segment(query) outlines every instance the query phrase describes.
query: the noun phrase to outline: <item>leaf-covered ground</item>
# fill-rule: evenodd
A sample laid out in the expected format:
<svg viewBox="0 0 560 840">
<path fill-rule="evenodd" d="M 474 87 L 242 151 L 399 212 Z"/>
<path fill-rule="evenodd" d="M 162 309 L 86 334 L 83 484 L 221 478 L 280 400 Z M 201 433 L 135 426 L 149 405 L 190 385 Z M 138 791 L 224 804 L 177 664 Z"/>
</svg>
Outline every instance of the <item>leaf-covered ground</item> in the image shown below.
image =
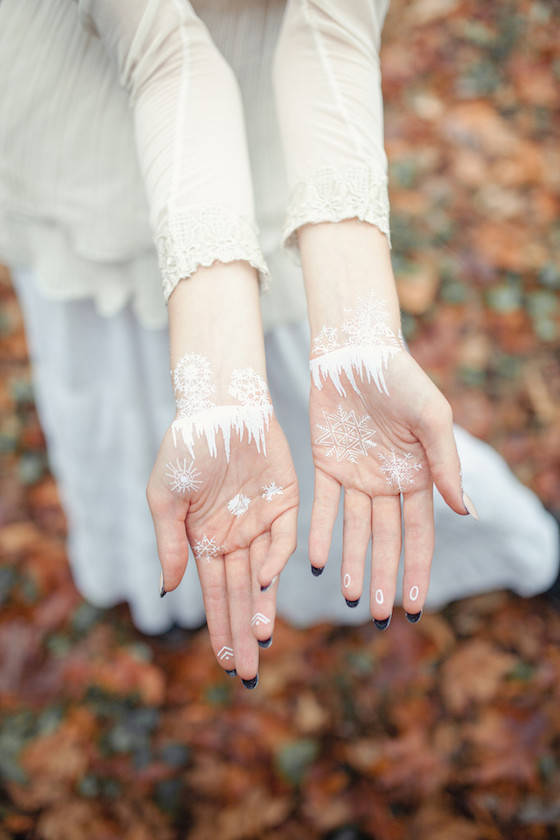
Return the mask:
<svg viewBox="0 0 560 840">
<path fill-rule="evenodd" d="M 134 630 L 126 606 L 103 612 L 85 604 L 74 588 L 64 552 L 65 524 L 34 406 L 22 319 L 5 271 L 0 282 L 0 442 L 2 462 L 0 520 L 0 839 L 81 840 L 208 840 L 312 840 L 316 838 L 391 840 L 549 840 L 560 836 L 560 612 L 543 598 L 523 600 L 502 592 L 462 601 L 412 627 L 397 610 L 389 632 L 380 634 L 371 624 L 357 629 L 323 625 L 304 632 L 280 623 L 271 650 L 263 651 L 260 686 L 253 693 L 223 676 L 211 658 L 205 629 L 148 639 Z M 560 54 L 558 5 L 551 1 L 393 0 L 385 30 L 382 60 L 391 182 L 393 256 L 411 349 L 451 400 L 459 423 L 497 447 L 520 478 L 551 508 L 560 509 L 559 211 L 560 181 Z"/>
</svg>

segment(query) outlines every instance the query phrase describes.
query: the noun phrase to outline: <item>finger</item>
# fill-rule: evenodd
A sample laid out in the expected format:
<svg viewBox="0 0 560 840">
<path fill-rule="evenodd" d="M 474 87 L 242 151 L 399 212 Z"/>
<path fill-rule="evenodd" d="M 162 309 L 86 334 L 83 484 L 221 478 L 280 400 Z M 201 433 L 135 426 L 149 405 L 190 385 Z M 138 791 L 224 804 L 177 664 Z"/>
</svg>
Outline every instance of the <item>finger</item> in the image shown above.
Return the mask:
<svg viewBox="0 0 560 840">
<path fill-rule="evenodd" d="M 309 558 L 311 563 L 313 574 L 317 575 L 321 574 L 327 562 L 332 538 L 332 532 L 337 515 L 340 497 L 340 483 L 316 467 L 315 473 L 314 496 L 311 517 L 309 540 Z"/>
<path fill-rule="evenodd" d="M 259 572 L 268 554 L 271 540 L 270 533 L 265 532 L 252 541 L 249 551 L 249 556 L 251 569 L 252 591 L 252 610 L 251 623 L 252 631 L 260 647 L 266 648 L 270 646 L 273 634 L 276 608 L 276 597 L 278 576 L 273 577 L 272 585 L 262 591 L 259 581 Z"/>
<path fill-rule="evenodd" d="M 250 624 L 252 602 L 251 581 L 248 549 L 238 549 L 226 556 L 225 561 L 225 569 L 229 608 L 230 621 L 237 672 L 248 688 L 254 688 L 258 680 L 258 646 Z"/>
<path fill-rule="evenodd" d="M 202 556 L 196 560 L 205 608 L 207 623 L 211 644 L 219 665 L 230 674 L 235 674 L 235 651 L 231 632 L 224 560 L 223 556 L 211 557 Z"/>
<path fill-rule="evenodd" d="M 379 629 L 386 629 L 389 625 L 393 609 L 396 587 L 396 581 L 402 543 L 401 530 L 401 506 L 400 495 L 374 497 L 372 504 L 373 521 L 372 528 L 372 566 L 370 599 L 372 615 Z"/>
<path fill-rule="evenodd" d="M 452 510 L 459 514 L 465 515 L 469 513 L 463 498 L 461 467 L 453 430 L 453 416 L 451 406 L 440 394 L 442 400 L 437 402 L 437 408 L 425 412 L 416 431 L 425 451 L 433 480 L 444 500 Z"/>
<path fill-rule="evenodd" d="M 350 489 L 344 491 L 343 551 L 341 570 L 342 593 L 348 605 L 352 607 L 357 605 L 362 594 L 366 553 L 371 534 L 372 522 L 372 502 L 369 496 L 357 490 Z"/>
<path fill-rule="evenodd" d="M 161 567 L 160 593 L 162 596 L 176 588 L 182 580 L 188 562 L 188 543 L 185 525 L 186 512 L 184 504 L 171 504 L 167 501 L 161 502 L 150 496 L 148 501 L 155 531 L 158 555 Z"/>
<path fill-rule="evenodd" d="M 404 561 L 403 594 L 402 603 L 408 617 L 413 623 L 419 619 L 424 606 L 429 584 L 430 571 L 434 547 L 433 489 L 431 487 L 405 495 L 403 508 L 404 520 L 404 538 L 405 542 Z"/>
<path fill-rule="evenodd" d="M 260 570 L 258 579 L 261 586 L 266 588 L 271 582 L 284 568 L 289 558 L 295 551 L 297 544 L 297 520 L 298 508 L 295 506 L 285 511 L 273 521 L 270 531 L 271 537 L 268 554 Z"/>
</svg>

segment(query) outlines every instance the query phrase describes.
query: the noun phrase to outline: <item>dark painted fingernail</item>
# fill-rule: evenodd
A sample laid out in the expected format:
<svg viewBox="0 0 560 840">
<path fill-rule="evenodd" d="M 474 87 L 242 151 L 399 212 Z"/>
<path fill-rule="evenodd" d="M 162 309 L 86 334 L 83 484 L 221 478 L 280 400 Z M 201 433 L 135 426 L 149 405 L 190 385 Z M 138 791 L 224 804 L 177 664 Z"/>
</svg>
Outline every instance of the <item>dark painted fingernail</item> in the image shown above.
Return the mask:
<svg viewBox="0 0 560 840">
<path fill-rule="evenodd" d="M 316 567 L 312 565 L 311 564 L 311 569 L 313 576 L 317 577 L 321 575 L 322 575 L 323 571 L 324 571 L 324 567 Z"/>
<path fill-rule="evenodd" d="M 258 644 L 260 648 L 265 648 L 265 649 L 270 647 L 272 643 L 272 636 L 266 640 L 262 641 L 263 640 L 258 640 Z"/>
<path fill-rule="evenodd" d="M 391 615 L 390 615 L 385 619 L 383 620 L 373 619 L 375 625 L 379 630 L 383 630 L 387 629 L 391 621 Z"/>
<path fill-rule="evenodd" d="M 422 615 L 422 609 L 418 612 L 413 614 L 411 613 L 405 612 L 407 620 L 411 623 L 417 623 L 420 619 Z"/>
<path fill-rule="evenodd" d="M 237 672 L 236 669 L 232 669 L 230 670 L 226 670 L 225 672 L 228 676 L 233 677 L 237 676 Z"/>
<path fill-rule="evenodd" d="M 344 599 L 346 600 L 347 607 L 354 608 L 359 604 L 360 598 L 359 598 L 355 600 Z"/>
<path fill-rule="evenodd" d="M 163 574 L 164 573 L 160 572 L 160 592 L 159 590 L 160 597 L 164 597 L 166 593 L 163 582 Z"/>
<path fill-rule="evenodd" d="M 261 584 L 260 590 L 261 592 L 265 592 L 269 590 L 276 580 L 277 579 L 277 575 L 272 578 L 272 579 L 268 585 L 262 586 Z"/>
<path fill-rule="evenodd" d="M 242 682 L 244 686 L 248 689 L 253 689 L 257 686 L 258 682 L 258 673 L 257 675 L 251 679 L 245 680 L 247 679 L 242 679 Z"/>
</svg>

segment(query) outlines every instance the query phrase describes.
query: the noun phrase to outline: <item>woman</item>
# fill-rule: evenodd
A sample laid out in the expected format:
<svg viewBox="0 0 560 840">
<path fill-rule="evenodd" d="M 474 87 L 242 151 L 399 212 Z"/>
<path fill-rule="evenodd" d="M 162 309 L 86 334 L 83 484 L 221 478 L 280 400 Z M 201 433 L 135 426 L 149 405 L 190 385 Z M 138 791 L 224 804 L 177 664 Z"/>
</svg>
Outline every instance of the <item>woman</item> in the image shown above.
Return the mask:
<svg viewBox="0 0 560 840">
<path fill-rule="evenodd" d="M 195 3 L 178 0 L 4 0 L 0 7 L 0 65 L 3 73 L 0 255 L 11 268 L 24 312 L 34 366 L 38 407 L 69 522 L 69 555 L 78 588 L 99 606 L 128 599 L 136 626 L 148 633 L 164 631 L 173 622 L 198 626 L 204 615 L 186 539 L 194 549 L 212 645 L 219 664 L 250 688 L 257 684 L 259 648 L 271 643 L 277 596 L 279 612 L 301 627 L 320 620 L 358 623 L 372 616 L 380 630 L 388 627 L 394 601 L 401 601 L 411 622 L 419 620 L 423 608 L 497 586 L 528 595 L 544 590 L 556 576 L 558 553 L 555 522 L 491 449 L 453 425 L 449 404 L 408 353 L 400 333 L 400 316 L 389 254 L 389 214 L 378 53 L 386 0 Z M 429 592 L 428 580 L 434 540 L 434 511 L 438 538 Z M 147 494 L 157 541 L 156 547 L 144 490 L 151 469 Z M 404 541 L 404 578 L 396 578 Z M 341 486 L 344 490 L 343 517 L 338 512 Z M 365 562 L 372 536 L 372 561 Z"/>
</svg>

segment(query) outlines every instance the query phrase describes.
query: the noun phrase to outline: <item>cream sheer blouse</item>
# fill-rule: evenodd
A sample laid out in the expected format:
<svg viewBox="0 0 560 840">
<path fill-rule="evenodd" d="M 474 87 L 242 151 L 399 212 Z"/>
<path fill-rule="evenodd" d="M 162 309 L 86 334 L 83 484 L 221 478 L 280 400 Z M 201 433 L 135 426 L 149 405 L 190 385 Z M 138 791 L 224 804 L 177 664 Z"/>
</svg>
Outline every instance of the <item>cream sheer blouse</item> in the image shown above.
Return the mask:
<svg viewBox="0 0 560 840">
<path fill-rule="evenodd" d="M 376 225 L 389 237 L 386 157 L 384 151 L 379 45 L 388 0 L 198 0 L 192 4 L 183 0 L 1 0 L 0 9 L 0 257 L 7 264 L 33 265 L 43 293 L 58 300 L 92 296 L 101 315 L 112 315 L 130 301 L 141 323 L 150 328 L 166 324 L 165 304 L 177 283 L 212 261 L 247 260 L 258 270 L 266 326 L 300 318 L 306 312 L 295 230 L 304 223 L 357 217 Z"/>
</svg>

